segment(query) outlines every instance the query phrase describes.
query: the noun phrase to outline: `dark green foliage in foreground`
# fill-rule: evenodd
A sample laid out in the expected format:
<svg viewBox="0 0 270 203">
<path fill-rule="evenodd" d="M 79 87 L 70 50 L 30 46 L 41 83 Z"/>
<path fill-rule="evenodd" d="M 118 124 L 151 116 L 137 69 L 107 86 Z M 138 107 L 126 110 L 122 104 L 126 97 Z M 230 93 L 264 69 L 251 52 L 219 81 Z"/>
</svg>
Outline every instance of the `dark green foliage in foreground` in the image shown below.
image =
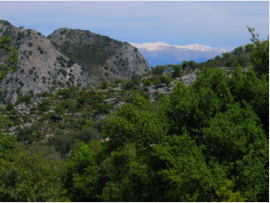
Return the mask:
<svg viewBox="0 0 270 203">
<path fill-rule="evenodd" d="M 42 159 L 44 157 L 39 153 L 35 154 L 31 153 L 25 149 L 25 147 L 17 143 L 14 148 L 9 150 L 4 153 L 0 151 L 0 174 L 1 178 L 0 201 L 14 201 L 18 202 L 35 201 L 43 202 L 48 201 L 68 201 L 68 199 L 64 196 L 64 192 L 61 188 L 61 182 L 60 175 L 64 165 L 59 162 L 53 161 L 46 161 Z"/>
<path fill-rule="evenodd" d="M 103 132 L 103 137 L 110 139 L 104 143 L 92 142 L 88 145 L 82 145 L 74 151 L 74 158 L 70 159 L 64 186 L 68 191 L 68 197 L 73 201 L 206 201 L 269 201 L 269 160 L 268 131 L 269 97 L 267 73 L 254 68 L 246 71 L 239 66 L 232 72 L 231 78 L 222 70 L 205 68 L 194 84 L 187 87 L 179 82 L 168 99 L 163 96 L 154 112 L 151 103 L 138 94 L 133 96 L 133 103 L 122 107 L 117 111 L 116 116 L 109 118 Z"/>
</svg>

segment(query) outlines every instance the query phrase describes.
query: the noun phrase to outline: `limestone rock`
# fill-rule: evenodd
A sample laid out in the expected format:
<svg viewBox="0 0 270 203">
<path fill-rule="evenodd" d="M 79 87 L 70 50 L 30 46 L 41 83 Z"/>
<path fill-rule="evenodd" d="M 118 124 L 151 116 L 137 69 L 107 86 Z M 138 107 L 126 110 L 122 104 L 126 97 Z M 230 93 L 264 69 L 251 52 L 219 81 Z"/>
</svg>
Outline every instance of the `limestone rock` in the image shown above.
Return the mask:
<svg viewBox="0 0 270 203">
<path fill-rule="evenodd" d="M 46 91 L 49 92 L 55 92 L 59 89 L 66 88 L 71 85 L 83 87 L 91 83 L 89 77 L 78 64 L 74 64 L 68 69 L 66 64 L 70 60 L 58 51 L 54 47 L 48 39 L 35 30 L 20 28 L 13 26 L 7 26 L 0 24 L 0 39 L 7 33 L 14 38 L 13 45 L 17 45 L 19 48 L 19 58 L 20 66 L 18 71 L 14 73 L 8 73 L 6 77 L 0 82 L 0 91 L 7 92 L 6 99 L 10 100 L 14 104 L 19 96 L 28 94 L 33 95 Z M 0 62 L 4 60 L 7 56 L 0 53 Z"/>
</svg>

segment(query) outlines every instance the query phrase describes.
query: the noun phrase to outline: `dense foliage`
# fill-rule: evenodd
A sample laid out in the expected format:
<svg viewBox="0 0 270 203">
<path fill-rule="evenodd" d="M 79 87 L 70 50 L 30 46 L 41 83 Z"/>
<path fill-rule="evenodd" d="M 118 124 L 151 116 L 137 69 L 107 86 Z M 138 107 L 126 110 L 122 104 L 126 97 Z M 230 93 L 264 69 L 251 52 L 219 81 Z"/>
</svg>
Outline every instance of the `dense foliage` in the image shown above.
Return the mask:
<svg viewBox="0 0 270 203">
<path fill-rule="evenodd" d="M 143 91 L 137 91 L 141 77 L 135 75 L 124 84 L 123 95 L 128 91 L 132 91 L 128 104 L 122 106 L 106 120 L 90 123 L 84 117 L 78 119 L 70 129 L 77 129 L 68 135 L 59 130 L 43 147 L 22 143 L 39 139 L 40 133 L 33 127 L 26 132 L 19 131 L 16 136 L 0 133 L 0 200 L 5 201 L 140 201 L 265 201 L 269 201 L 269 57 L 269 41 L 261 42 L 253 38 L 256 46 L 252 46 L 249 57 L 253 66 L 247 70 L 243 68 L 235 60 L 233 72 L 215 68 L 204 68 L 193 85 L 187 86 L 178 81 L 169 97 L 161 96 L 158 103 L 152 103 Z M 106 114 L 111 110 L 111 105 L 104 103 L 104 94 L 95 90 L 87 91 L 70 88 L 59 91 L 57 95 L 43 94 L 47 97 L 33 110 L 38 112 L 44 120 L 50 120 L 51 124 L 60 127 L 59 115 L 64 115 L 65 111 L 71 113 L 77 110 Z M 189 62 L 184 65 L 173 66 L 173 72 L 169 78 L 162 73 L 167 69 L 161 66 L 154 70 L 151 77 L 143 80 L 143 84 L 146 88 L 153 84 L 170 83 L 172 78 L 182 75 Z M 41 114 L 50 109 L 49 98 L 58 98 L 54 113 Z M 2 116 L 1 130 L 11 125 L 7 118 Z M 14 112 L 13 106 L 9 104 L 6 109 Z M 109 84 L 103 83 L 101 88 L 105 90 Z M 125 81 L 117 81 L 115 85 Z"/>
</svg>

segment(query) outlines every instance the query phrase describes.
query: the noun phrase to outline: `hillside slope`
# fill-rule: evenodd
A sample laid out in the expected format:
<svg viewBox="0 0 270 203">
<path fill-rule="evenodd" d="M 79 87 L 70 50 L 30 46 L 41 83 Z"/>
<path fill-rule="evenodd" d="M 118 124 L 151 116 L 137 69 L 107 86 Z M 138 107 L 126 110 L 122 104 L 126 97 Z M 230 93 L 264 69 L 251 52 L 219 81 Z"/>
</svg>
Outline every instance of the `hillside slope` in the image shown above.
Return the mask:
<svg viewBox="0 0 270 203">
<path fill-rule="evenodd" d="M 60 28 L 47 37 L 57 49 L 75 62 L 82 66 L 85 71 L 89 73 L 90 77 L 96 82 L 101 81 L 111 81 L 116 78 L 130 79 L 133 74 L 137 74 L 139 75 L 147 72 L 151 70 L 150 66 L 139 51 L 136 48 L 125 42 L 118 41 L 102 35 L 96 34 L 87 30 L 72 29 L 64 28 Z"/>
<path fill-rule="evenodd" d="M 23 95 L 28 94 L 32 96 L 45 91 L 54 92 L 59 89 L 66 88 L 72 85 L 77 86 L 86 86 L 92 82 L 79 65 L 75 63 L 67 69 L 67 66 L 69 59 L 58 51 L 54 47 L 48 39 L 35 30 L 27 29 L 22 27 L 18 28 L 7 23 L 7 21 L 0 21 L 0 38 L 8 34 L 13 40 L 12 44 L 18 46 L 20 67 L 18 71 L 13 74 L 9 74 L 0 82 L 1 100 L 4 103 L 11 101 L 12 103 L 16 102 L 17 98 Z M 0 61 L 3 62 L 6 56 L 0 53 Z"/>
</svg>

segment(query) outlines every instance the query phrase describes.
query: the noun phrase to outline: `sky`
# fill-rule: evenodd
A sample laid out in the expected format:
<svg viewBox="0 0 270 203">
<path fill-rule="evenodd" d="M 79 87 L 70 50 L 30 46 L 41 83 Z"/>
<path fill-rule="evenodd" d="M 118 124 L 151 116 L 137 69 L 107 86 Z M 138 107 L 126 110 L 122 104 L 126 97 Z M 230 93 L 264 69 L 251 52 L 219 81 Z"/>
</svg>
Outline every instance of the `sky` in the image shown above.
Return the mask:
<svg viewBox="0 0 270 203">
<path fill-rule="evenodd" d="M 94 1 L 68 2 L 40 2 L 21 2 L 0 1 L 0 19 L 7 20 L 13 25 L 37 30 L 46 36 L 52 33 L 53 31 L 63 27 L 75 29 L 89 30 L 95 33 L 108 36 L 117 40 L 140 44 L 150 42 L 154 43 L 160 41 L 169 44 L 183 46 L 197 43 L 219 49 L 224 49 L 230 51 L 239 46 L 251 43 L 250 39 L 251 35 L 246 26 L 254 27 L 256 32 L 260 33 L 260 39 L 267 39 L 269 32 L 269 1 L 209 1 L 205 2 L 199 1 L 149 1 L 145 2 L 139 1 L 98 2 Z"/>
</svg>

